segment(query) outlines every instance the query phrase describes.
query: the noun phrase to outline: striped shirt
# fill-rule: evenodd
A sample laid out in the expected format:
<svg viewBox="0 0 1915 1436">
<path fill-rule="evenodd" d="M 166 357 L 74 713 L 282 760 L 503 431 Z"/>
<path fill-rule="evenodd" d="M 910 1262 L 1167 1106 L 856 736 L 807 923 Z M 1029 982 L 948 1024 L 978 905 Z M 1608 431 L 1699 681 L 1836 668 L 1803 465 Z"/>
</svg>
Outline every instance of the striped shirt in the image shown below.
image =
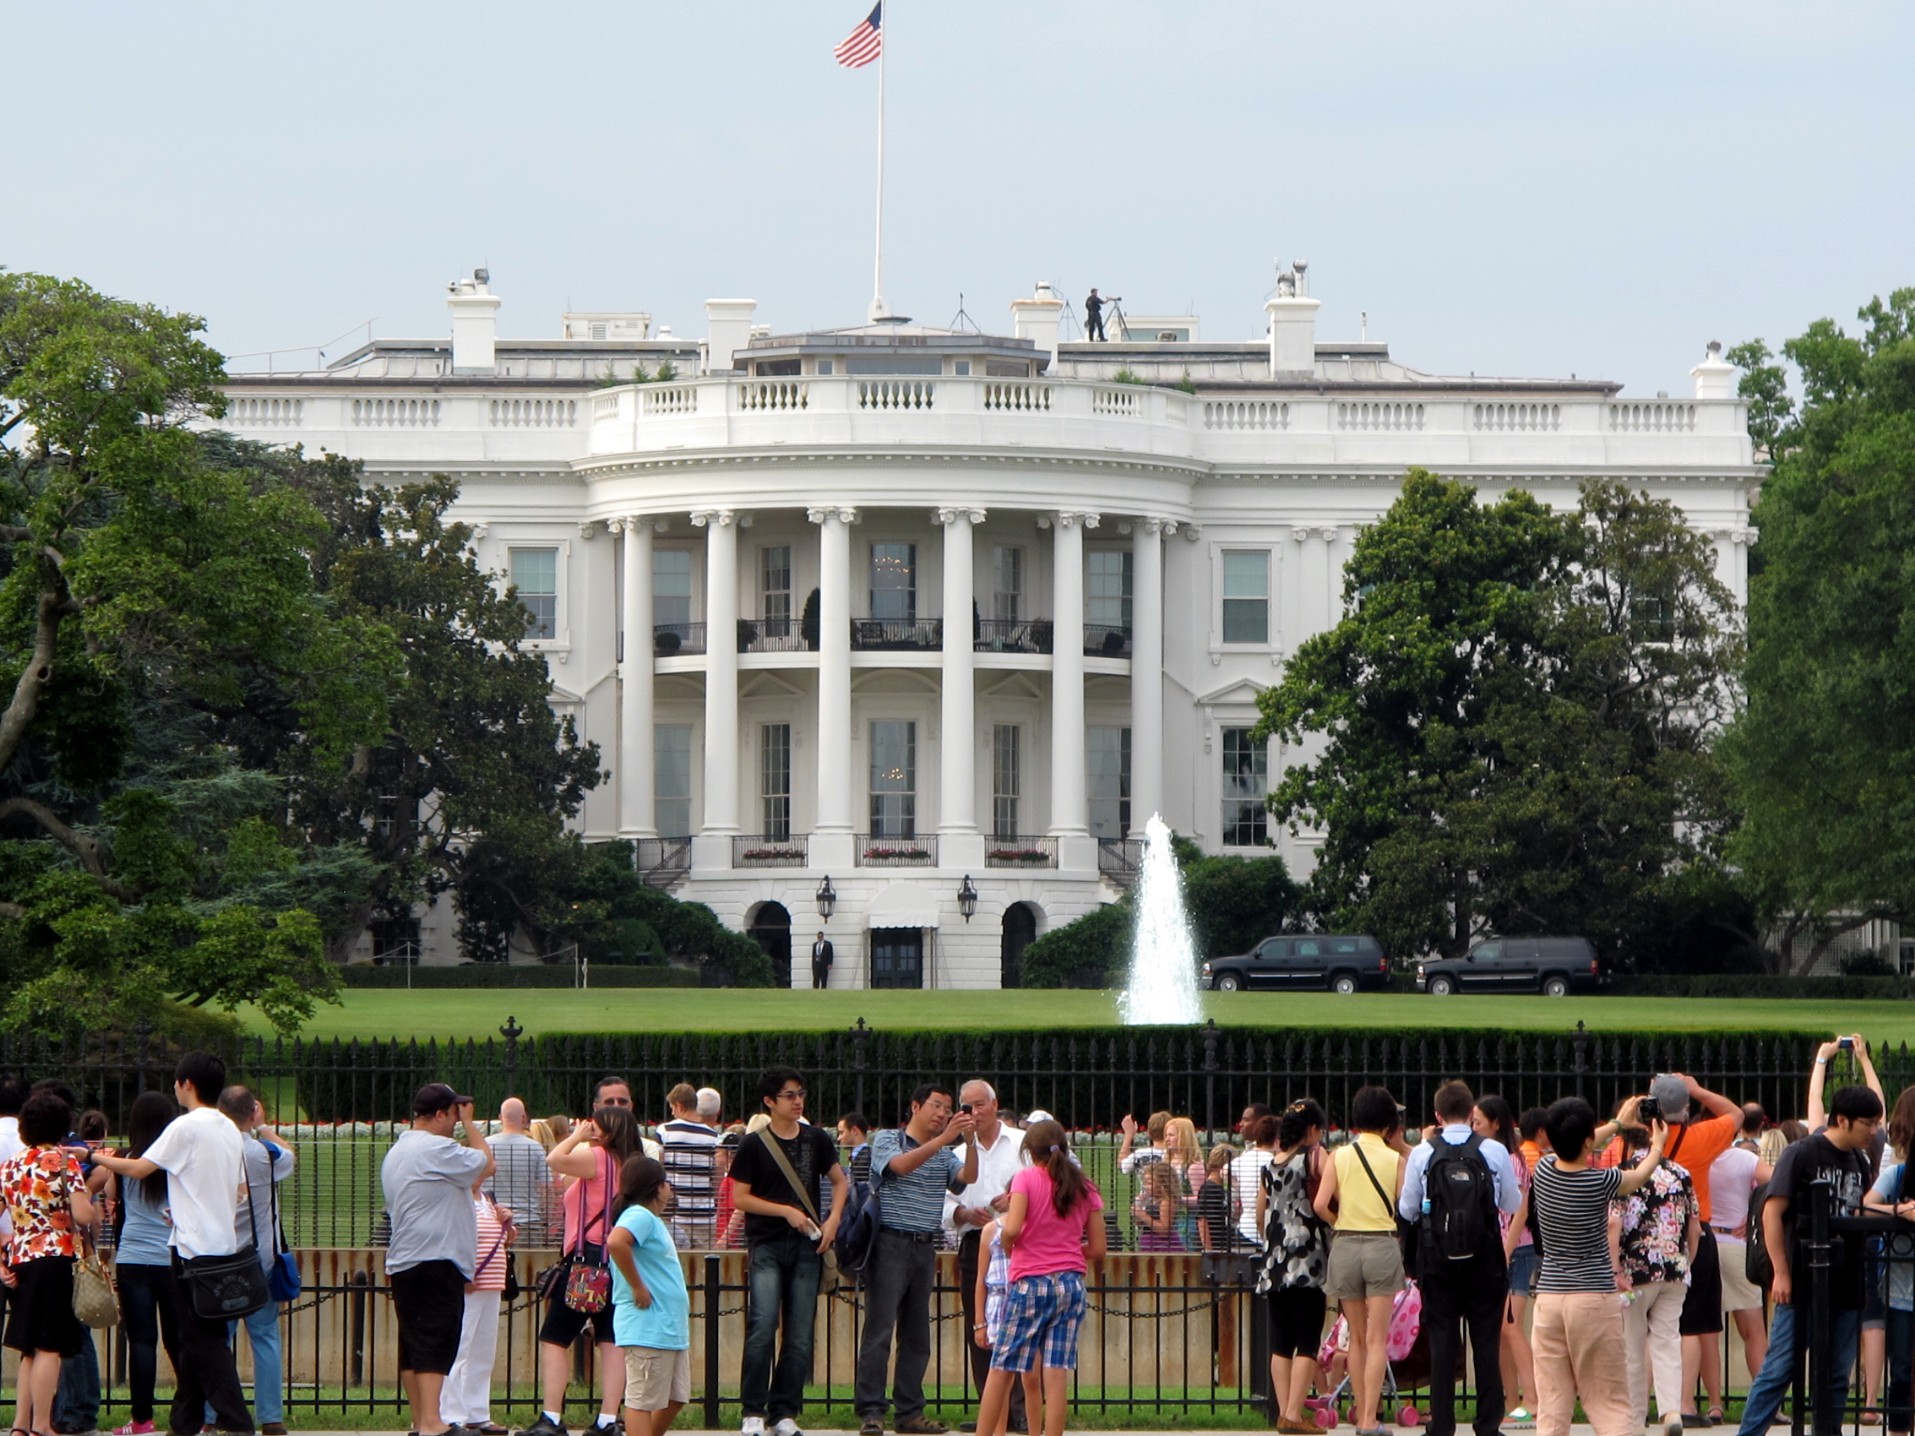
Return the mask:
<svg viewBox="0 0 1915 1436">
<path fill-rule="evenodd" d="M 1587 1168 L 1576 1171 L 1562 1171 L 1553 1153 L 1539 1161 L 1532 1174 L 1531 1199 L 1543 1252 L 1537 1292 L 1612 1292 L 1616 1289 L 1607 1236 L 1608 1204 L 1618 1193 L 1623 1173 L 1615 1168 Z"/>
<path fill-rule="evenodd" d="M 715 1154 L 722 1135 L 715 1129 L 692 1120 L 674 1119 L 660 1125 L 658 1130 L 663 1152 L 663 1163 L 675 1196 L 671 1224 L 683 1247 L 688 1237 L 710 1245 L 716 1206 Z"/>
<path fill-rule="evenodd" d="M 509 1256 L 504 1243 L 504 1230 L 492 1200 L 481 1198 L 475 1200 L 478 1266 L 473 1279 L 473 1288 L 478 1291 L 503 1291 L 506 1284 L 506 1272 Z"/>
<path fill-rule="evenodd" d="M 940 1147 L 912 1172 L 893 1176 L 888 1169 L 892 1158 L 921 1145 L 900 1128 L 880 1130 L 870 1138 L 872 1169 L 881 1193 L 881 1225 L 884 1229 L 908 1232 L 938 1232 L 942 1225 L 945 1191 L 962 1191 L 964 1184 L 958 1179 L 964 1162 L 951 1147 Z"/>
</svg>

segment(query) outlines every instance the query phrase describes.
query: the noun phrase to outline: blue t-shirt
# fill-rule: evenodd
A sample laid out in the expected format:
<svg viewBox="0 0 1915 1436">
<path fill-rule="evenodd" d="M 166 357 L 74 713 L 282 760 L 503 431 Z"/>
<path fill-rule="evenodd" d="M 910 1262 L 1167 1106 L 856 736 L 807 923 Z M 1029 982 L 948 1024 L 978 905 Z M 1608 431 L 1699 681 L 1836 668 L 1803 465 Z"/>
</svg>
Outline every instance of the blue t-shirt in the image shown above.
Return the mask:
<svg viewBox="0 0 1915 1436">
<path fill-rule="evenodd" d="M 620 1347 L 644 1347 L 663 1350 L 689 1349 L 689 1298 L 677 1248 L 664 1221 L 644 1206 L 631 1206 L 614 1223 L 634 1237 L 633 1261 L 652 1298 L 651 1306 L 641 1309 L 635 1302 L 632 1290 L 616 1262 L 612 1263 L 615 1340 Z"/>
<path fill-rule="evenodd" d="M 120 1178 L 119 1189 L 126 1220 L 116 1250 L 116 1264 L 171 1267 L 172 1253 L 169 1243 L 171 1224 L 165 1213 L 165 1203 L 148 1197 L 143 1180 Z"/>
<path fill-rule="evenodd" d="M 1908 1259 L 1888 1261 L 1888 1282 L 1887 1297 L 1889 1306 L 1898 1311 L 1915 1311 L 1915 1274 Z M 1903 1163 L 1886 1163 L 1870 1194 L 1891 1203 L 1901 1198 Z M 1888 1237 L 1890 1255 L 1901 1258 L 1906 1250 L 1910 1238 L 1901 1231 Z"/>
</svg>

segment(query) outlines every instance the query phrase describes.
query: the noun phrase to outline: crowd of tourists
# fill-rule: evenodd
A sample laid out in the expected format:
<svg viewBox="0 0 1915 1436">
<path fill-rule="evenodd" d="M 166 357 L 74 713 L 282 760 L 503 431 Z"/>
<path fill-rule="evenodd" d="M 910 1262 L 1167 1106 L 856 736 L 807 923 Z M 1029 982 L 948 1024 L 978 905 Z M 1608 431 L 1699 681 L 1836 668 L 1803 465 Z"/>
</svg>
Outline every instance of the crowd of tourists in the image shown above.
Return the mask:
<svg viewBox="0 0 1915 1436">
<path fill-rule="evenodd" d="M 1915 1087 L 1889 1113 L 1864 1042 L 1845 1036 L 1816 1053 L 1804 1120 L 1779 1122 L 1682 1074 L 1664 1074 L 1606 1115 L 1576 1096 L 1525 1111 L 1451 1080 L 1415 1115 L 1374 1084 L 1353 1093 L 1336 1125 L 1314 1097 L 1246 1108 L 1232 1140 L 1204 1147 L 1190 1118 L 1122 1119 L 1112 1207 L 1050 1113 L 1009 1119 L 989 1081 L 920 1085 L 894 1127 L 848 1112 L 830 1129 L 807 1118 L 805 1078 L 788 1067 L 765 1072 L 748 1122 L 727 1128 L 718 1091 L 677 1085 L 647 1132 L 623 1077 L 598 1081 L 582 1118 L 531 1120 L 517 1097 L 482 1124 L 472 1098 L 441 1082 L 421 1088 L 379 1171 L 400 1374 L 417 1436 L 507 1436 L 490 1409 L 497 1341 L 515 1245 L 559 1250 L 537 1283 L 540 1411 L 519 1436 L 568 1436 L 567 1399 L 581 1337 L 596 1348 L 588 1436 L 661 1436 L 692 1395 L 686 1249 L 744 1247 L 749 1290 L 739 1381 L 743 1436 L 799 1436 L 819 1298 L 845 1279 L 862 1283 L 854 1400 L 862 1436 L 941 1436 L 926 1393 L 938 1251 L 952 1246 L 981 1432 L 1063 1431 L 1092 1266 L 1126 1235 L 1141 1253 L 1201 1252 L 1207 1281 L 1251 1285 L 1267 1307 L 1273 1413 L 1280 1433 L 1315 1433 L 1345 1415 L 1359 1436 L 1385 1434 L 1389 1399 L 1419 1387 L 1430 1436 L 1454 1436 L 1465 1335 L 1473 1359 L 1474 1436 L 1526 1427 L 1565 1436 L 1578 1405 L 1598 1436 L 1639 1436 L 1654 1412 L 1664 1436 L 1723 1423 L 1722 1331 L 1733 1321 L 1751 1379 L 1739 1431 L 1764 1432 L 1782 1407 L 1810 1332 L 1796 1226 L 1814 1191 L 1832 1193 L 1835 1211 L 1915 1219 L 1906 1162 L 1915 1146 Z M 296 1152 L 214 1055 L 187 1053 L 172 1092 L 138 1097 L 119 1141 L 59 1083 L 0 1076 L 0 1304 L 18 1372 L 14 1436 L 91 1433 L 101 1404 L 95 1344 L 83 1318 L 100 1248 L 111 1249 L 132 1401 L 117 1436 L 154 1433 L 157 1353 L 164 1346 L 177 1377 L 167 1431 L 285 1432 L 279 1307 L 298 1287 L 278 1209 Z M 1811 1397 L 1839 1410 L 1860 1357 L 1866 1420 L 1908 1436 L 1915 1413 L 1915 1267 L 1851 1240 L 1830 1255 L 1827 1385 Z M 253 1355 L 251 1406 L 234 1361 L 240 1325 Z M 1826 1092 L 1830 1064 L 1851 1054 L 1861 1081 Z"/>
</svg>

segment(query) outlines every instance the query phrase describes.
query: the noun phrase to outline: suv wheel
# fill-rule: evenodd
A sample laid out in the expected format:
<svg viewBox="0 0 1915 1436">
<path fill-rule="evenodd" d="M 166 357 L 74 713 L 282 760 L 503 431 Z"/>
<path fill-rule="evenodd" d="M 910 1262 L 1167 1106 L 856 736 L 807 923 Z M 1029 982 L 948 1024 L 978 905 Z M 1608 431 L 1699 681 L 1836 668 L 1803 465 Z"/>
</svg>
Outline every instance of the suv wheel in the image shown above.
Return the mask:
<svg viewBox="0 0 1915 1436">
<path fill-rule="evenodd" d="M 1542 987 L 1543 994 L 1550 997 L 1562 997 L 1567 995 L 1569 991 L 1569 983 L 1566 977 L 1558 974 L 1545 978 Z"/>
<path fill-rule="evenodd" d="M 1358 989 L 1357 981 L 1354 975 L 1347 973 L 1338 973 L 1333 979 L 1331 984 L 1332 990 L 1336 993 L 1344 995 L 1354 994 Z"/>
<path fill-rule="evenodd" d="M 1454 990 L 1454 983 L 1451 977 L 1439 975 L 1429 979 L 1427 986 L 1430 995 L 1441 997 L 1451 995 Z"/>
<path fill-rule="evenodd" d="M 1241 989 L 1242 981 L 1238 974 L 1231 972 L 1224 972 L 1215 979 L 1214 986 L 1215 990 L 1223 992 L 1235 992 Z"/>
</svg>

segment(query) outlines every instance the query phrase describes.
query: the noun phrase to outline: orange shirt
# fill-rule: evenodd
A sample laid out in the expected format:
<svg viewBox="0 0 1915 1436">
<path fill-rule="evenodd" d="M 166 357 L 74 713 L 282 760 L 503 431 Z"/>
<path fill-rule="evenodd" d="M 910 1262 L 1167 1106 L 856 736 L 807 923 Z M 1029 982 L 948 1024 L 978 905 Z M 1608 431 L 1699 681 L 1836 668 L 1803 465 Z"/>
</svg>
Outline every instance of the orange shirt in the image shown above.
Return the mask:
<svg viewBox="0 0 1915 1436">
<path fill-rule="evenodd" d="M 1672 1129 L 1664 1148 L 1664 1157 L 1681 1165 L 1690 1173 L 1697 1195 L 1701 1222 L 1707 1226 L 1711 1218 L 1710 1170 L 1716 1159 L 1733 1144 L 1741 1125 L 1741 1116 L 1738 1112 L 1713 1117 Z"/>
</svg>

